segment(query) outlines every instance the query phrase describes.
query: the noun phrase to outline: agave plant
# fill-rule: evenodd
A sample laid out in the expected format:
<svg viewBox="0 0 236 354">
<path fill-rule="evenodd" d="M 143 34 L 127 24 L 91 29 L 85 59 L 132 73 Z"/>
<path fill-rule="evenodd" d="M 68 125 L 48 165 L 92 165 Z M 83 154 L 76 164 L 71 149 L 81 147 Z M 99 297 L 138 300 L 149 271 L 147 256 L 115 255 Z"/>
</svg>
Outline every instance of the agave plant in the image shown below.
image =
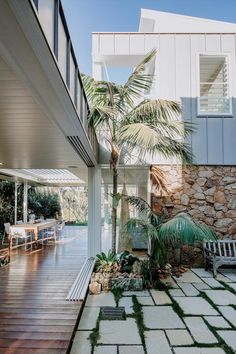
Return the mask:
<svg viewBox="0 0 236 354">
<path fill-rule="evenodd" d="M 103 272 L 107 273 L 111 273 L 114 269 L 114 268 L 117 263 L 116 253 L 115 255 L 110 249 L 107 255 L 103 252 L 100 252 L 102 253 L 96 255 L 96 269 Z"/>
</svg>

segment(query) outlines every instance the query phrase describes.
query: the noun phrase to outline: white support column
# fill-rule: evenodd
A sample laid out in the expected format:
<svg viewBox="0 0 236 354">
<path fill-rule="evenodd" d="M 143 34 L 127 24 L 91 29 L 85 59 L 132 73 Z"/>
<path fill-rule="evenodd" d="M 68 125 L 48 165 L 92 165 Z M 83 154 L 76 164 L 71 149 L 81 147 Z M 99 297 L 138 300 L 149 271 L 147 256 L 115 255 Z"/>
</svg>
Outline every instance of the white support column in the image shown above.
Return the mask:
<svg viewBox="0 0 236 354">
<path fill-rule="evenodd" d="M 24 182 L 23 187 L 23 222 L 26 223 L 27 223 L 28 219 L 28 183 L 26 182 Z"/>
<path fill-rule="evenodd" d="M 108 184 L 104 184 L 104 229 L 107 230 L 108 230 L 109 226 L 109 209 L 108 192 Z"/>
<path fill-rule="evenodd" d="M 89 167 L 88 170 L 88 256 L 91 257 L 95 256 L 97 253 L 101 252 L 101 171 L 100 167 Z"/>
<path fill-rule="evenodd" d="M 147 180 L 147 201 L 149 204 L 150 205 L 151 205 L 151 201 L 152 189 L 150 175 L 150 170 L 148 170 L 147 175 L 148 173 Z"/>
<path fill-rule="evenodd" d="M 96 80 L 101 80 L 103 79 L 102 75 L 103 77 L 102 72 L 102 63 L 98 63 L 97 62 L 93 63 L 93 69 L 92 67 L 93 74 L 93 78 Z"/>
<path fill-rule="evenodd" d="M 15 196 L 14 211 L 14 224 L 18 223 L 17 222 L 17 196 L 18 184 L 19 183 L 15 182 L 15 194 L 14 192 Z"/>
</svg>

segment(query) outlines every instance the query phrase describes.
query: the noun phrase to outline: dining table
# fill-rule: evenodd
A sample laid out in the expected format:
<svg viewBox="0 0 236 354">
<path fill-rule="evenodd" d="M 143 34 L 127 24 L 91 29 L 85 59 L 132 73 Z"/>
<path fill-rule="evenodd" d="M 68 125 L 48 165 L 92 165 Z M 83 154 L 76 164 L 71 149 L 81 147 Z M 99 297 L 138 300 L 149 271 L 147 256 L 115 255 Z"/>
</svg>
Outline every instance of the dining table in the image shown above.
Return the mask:
<svg viewBox="0 0 236 354">
<path fill-rule="evenodd" d="M 37 241 L 39 237 L 39 232 L 45 230 L 49 229 L 53 229 L 56 236 L 56 220 L 54 219 L 50 220 L 44 220 L 37 222 L 39 221 L 34 221 L 33 223 L 29 222 L 27 223 L 23 223 L 12 225 L 10 227 L 10 233 L 11 237 L 16 231 L 17 233 L 17 229 L 22 228 L 27 232 L 33 232 L 35 236 L 35 241 Z"/>
</svg>

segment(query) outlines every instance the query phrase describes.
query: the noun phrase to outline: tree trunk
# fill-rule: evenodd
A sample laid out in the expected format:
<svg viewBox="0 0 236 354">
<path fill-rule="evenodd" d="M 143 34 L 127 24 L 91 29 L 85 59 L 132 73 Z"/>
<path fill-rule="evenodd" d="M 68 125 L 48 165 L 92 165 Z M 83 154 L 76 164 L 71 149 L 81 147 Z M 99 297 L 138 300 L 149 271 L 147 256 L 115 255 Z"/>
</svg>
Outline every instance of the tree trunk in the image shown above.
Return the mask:
<svg viewBox="0 0 236 354">
<path fill-rule="evenodd" d="M 114 201 L 113 199 L 112 208 L 112 252 L 116 253 L 116 246 L 117 234 L 116 230 L 117 224 L 117 208 L 115 204 L 114 206 Z M 118 174 L 117 167 L 115 166 L 113 166 L 113 198 L 116 194 L 117 196 L 118 188 Z"/>
</svg>

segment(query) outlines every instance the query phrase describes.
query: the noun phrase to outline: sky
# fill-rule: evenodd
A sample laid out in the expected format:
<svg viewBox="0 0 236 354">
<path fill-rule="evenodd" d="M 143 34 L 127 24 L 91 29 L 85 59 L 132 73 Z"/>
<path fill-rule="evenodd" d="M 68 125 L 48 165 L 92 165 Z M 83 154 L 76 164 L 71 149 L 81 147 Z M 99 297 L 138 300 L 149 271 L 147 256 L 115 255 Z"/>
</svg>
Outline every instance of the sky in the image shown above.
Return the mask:
<svg viewBox="0 0 236 354">
<path fill-rule="evenodd" d="M 144 8 L 206 18 L 236 23 L 236 0 L 62 0 L 63 7 L 79 66 L 81 72 L 91 75 L 92 71 L 92 65 L 91 48 L 92 40 L 91 36 L 92 32 L 134 32 L 138 30 L 139 21 L 141 8 Z"/>
</svg>

